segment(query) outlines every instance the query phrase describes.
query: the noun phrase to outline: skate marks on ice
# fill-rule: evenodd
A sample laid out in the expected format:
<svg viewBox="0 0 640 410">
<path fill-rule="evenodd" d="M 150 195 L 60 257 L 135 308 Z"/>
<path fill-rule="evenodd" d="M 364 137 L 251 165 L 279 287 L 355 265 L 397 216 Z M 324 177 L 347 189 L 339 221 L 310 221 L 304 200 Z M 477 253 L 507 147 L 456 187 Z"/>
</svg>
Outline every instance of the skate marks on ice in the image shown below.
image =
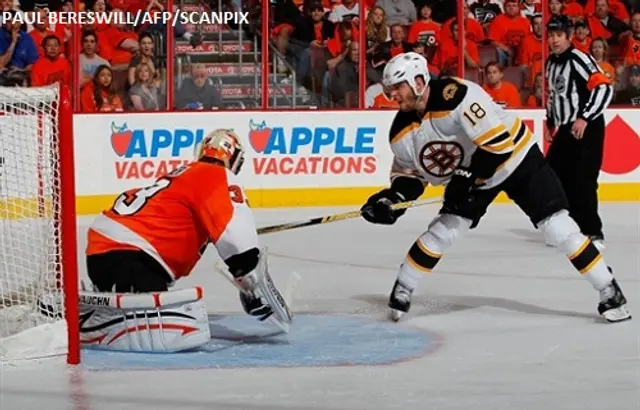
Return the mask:
<svg viewBox="0 0 640 410">
<path fill-rule="evenodd" d="M 377 321 L 367 316 L 300 314 L 294 317 L 294 325 L 288 334 L 275 334 L 276 330 L 267 324 L 259 322 L 254 318 L 242 315 L 209 316 L 212 337 L 210 343 L 194 351 L 171 354 L 135 354 L 124 352 L 110 352 L 87 349 L 83 350 L 83 367 L 89 370 L 103 371 L 116 370 L 161 370 L 228 368 L 297 367 L 380 365 L 392 364 L 417 358 L 434 351 L 440 344 L 439 337 L 426 330 Z"/>
</svg>

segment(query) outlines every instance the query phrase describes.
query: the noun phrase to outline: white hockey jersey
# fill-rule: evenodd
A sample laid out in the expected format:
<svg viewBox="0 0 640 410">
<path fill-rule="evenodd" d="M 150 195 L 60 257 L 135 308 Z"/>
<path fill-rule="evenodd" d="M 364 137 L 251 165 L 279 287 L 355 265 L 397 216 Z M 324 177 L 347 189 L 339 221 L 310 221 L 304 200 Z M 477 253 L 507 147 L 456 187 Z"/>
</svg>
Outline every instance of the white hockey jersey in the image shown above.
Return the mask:
<svg viewBox="0 0 640 410">
<path fill-rule="evenodd" d="M 452 77 L 430 80 L 426 113 L 421 117 L 417 111 L 406 112 L 398 111 L 390 130 L 390 142 L 394 157 L 391 173 L 391 181 L 398 176 L 418 177 L 424 184 L 446 185 L 457 166 L 469 167 L 472 156 L 477 149 L 482 149 L 494 154 L 503 154 L 504 160 L 491 177 L 476 182 L 482 184 L 479 189 L 490 189 L 505 181 L 517 167 L 535 142 L 532 133 L 516 114 L 505 110 L 495 103 L 489 95 L 478 85 L 472 82 Z"/>
</svg>

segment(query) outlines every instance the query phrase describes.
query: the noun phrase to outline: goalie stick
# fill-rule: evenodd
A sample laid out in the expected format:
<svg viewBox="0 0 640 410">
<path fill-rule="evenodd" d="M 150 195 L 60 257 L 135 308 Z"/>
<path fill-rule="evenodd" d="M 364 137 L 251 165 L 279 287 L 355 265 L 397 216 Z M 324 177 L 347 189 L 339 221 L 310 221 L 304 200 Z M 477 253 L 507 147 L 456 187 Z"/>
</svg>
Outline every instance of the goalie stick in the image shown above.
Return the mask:
<svg viewBox="0 0 640 410">
<path fill-rule="evenodd" d="M 293 222 L 259 228 L 257 231 L 259 235 L 289 230 L 307 226 L 311 226 L 355 218 L 360 217 L 362 213 L 360 210 L 357 210 L 348 212 L 313 218 L 305 221 Z M 438 203 L 443 200 L 439 198 L 422 201 L 411 201 L 399 203 L 392 206 L 393 210 L 405 209 L 420 206 Z"/>
</svg>

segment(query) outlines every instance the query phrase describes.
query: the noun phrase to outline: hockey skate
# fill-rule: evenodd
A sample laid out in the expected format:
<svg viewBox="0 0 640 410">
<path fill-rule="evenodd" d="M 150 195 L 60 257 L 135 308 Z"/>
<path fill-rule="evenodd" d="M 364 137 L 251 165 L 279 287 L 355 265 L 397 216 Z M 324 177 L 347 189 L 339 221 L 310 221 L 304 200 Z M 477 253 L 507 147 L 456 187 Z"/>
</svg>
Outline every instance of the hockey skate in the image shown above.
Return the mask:
<svg viewBox="0 0 640 410">
<path fill-rule="evenodd" d="M 392 320 L 397 322 L 403 315 L 409 311 L 411 304 L 411 295 L 413 291 L 405 286 L 397 280 L 396 281 L 390 295 L 388 306 L 391 308 L 390 316 Z"/>
<path fill-rule="evenodd" d="M 614 279 L 610 285 L 604 289 L 600 291 L 600 302 L 598 306 L 598 311 L 607 321 L 612 323 L 624 321 L 631 319 L 631 315 L 626 305 L 627 301 L 615 279 Z"/>
</svg>

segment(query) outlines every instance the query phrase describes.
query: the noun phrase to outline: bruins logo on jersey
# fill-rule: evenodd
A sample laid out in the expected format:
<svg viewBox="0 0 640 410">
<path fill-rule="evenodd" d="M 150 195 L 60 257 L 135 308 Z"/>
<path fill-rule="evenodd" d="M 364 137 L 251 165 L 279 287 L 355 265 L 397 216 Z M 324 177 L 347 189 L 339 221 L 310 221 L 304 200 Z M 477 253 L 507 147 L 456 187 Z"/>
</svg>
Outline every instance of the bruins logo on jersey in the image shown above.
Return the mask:
<svg viewBox="0 0 640 410">
<path fill-rule="evenodd" d="M 452 141 L 433 141 L 425 144 L 420 153 L 420 163 L 425 172 L 437 178 L 445 178 L 451 175 L 458 165 L 462 163 L 464 159 L 464 152 L 462 147 L 459 143 Z"/>
<path fill-rule="evenodd" d="M 449 84 L 444 88 L 443 93 L 443 97 L 446 101 L 450 100 L 454 97 L 456 92 L 458 88 L 457 84 L 453 83 Z"/>
</svg>

